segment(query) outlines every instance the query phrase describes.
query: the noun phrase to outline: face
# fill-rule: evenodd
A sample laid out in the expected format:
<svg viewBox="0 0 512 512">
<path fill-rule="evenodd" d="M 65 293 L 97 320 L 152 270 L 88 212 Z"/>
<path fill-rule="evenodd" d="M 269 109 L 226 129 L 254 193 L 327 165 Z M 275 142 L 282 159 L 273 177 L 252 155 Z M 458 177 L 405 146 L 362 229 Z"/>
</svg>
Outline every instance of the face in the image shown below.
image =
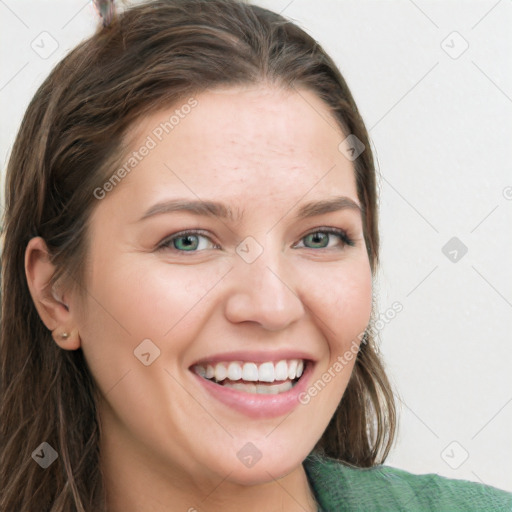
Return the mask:
<svg viewBox="0 0 512 512">
<path fill-rule="evenodd" d="M 137 164 L 99 201 L 91 219 L 86 301 L 76 319 L 85 358 L 102 394 L 99 411 L 105 439 L 110 439 L 110 453 L 169 474 L 211 479 L 226 478 L 240 484 L 256 484 L 287 474 L 298 467 L 320 438 L 341 399 L 355 362 L 347 356 L 368 324 L 371 307 L 371 277 L 352 163 L 337 149 L 344 136 L 322 102 L 313 94 L 255 86 L 210 91 L 196 96 L 193 109 L 177 105 L 139 121 L 131 133 L 132 140 L 126 161 L 137 151 Z M 187 202 L 217 202 L 217 207 L 191 209 Z M 180 113 L 170 125 L 163 125 L 178 109 Z"/>
</svg>

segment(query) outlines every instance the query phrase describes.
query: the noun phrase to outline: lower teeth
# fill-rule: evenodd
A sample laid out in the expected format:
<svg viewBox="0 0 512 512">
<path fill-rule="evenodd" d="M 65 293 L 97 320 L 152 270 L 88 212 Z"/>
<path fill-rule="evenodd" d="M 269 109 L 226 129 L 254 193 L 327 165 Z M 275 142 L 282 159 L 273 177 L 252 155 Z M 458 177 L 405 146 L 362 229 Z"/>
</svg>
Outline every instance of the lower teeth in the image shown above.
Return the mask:
<svg viewBox="0 0 512 512">
<path fill-rule="evenodd" d="M 250 383 L 234 382 L 225 380 L 221 383 L 216 383 L 220 385 L 249 393 L 264 394 L 276 394 L 285 392 L 291 389 L 296 383 L 296 381 L 288 380 L 282 382 L 278 384 L 262 384 Z"/>
</svg>

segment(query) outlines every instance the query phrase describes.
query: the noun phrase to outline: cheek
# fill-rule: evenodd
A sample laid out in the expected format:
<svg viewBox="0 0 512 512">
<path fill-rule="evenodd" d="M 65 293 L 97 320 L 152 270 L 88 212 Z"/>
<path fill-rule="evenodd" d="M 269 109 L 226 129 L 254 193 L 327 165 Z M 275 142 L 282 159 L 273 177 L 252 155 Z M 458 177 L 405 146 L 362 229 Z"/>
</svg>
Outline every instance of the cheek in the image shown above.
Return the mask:
<svg viewBox="0 0 512 512">
<path fill-rule="evenodd" d="M 372 306 L 372 274 L 367 259 L 362 258 L 358 260 L 342 262 L 336 265 L 319 267 L 313 272 L 307 273 L 308 277 L 303 288 L 303 300 L 313 311 L 318 320 L 317 324 L 327 338 L 331 352 L 341 350 L 366 329 L 370 318 Z"/>
<path fill-rule="evenodd" d="M 350 333 L 352 338 L 362 333 L 366 328 L 370 319 L 372 306 L 372 276 L 369 268 L 362 265 L 355 269 L 353 273 L 346 275 L 340 281 L 337 288 L 336 300 L 334 303 L 334 312 L 335 318 L 339 318 L 338 331 L 340 327 L 345 331 Z M 346 339 L 346 334 L 341 338 Z M 355 335 L 354 330 L 358 332 Z"/>
<path fill-rule="evenodd" d="M 99 302 L 109 305 L 109 311 L 116 320 L 121 320 L 128 331 L 146 336 L 152 335 L 163 336 L 182 317 L 207 294 L 209 289 L 216 280 L 216 276 L 211 273 L 197 272 L 192 265 L 171 265 L 148 257 L 142 263 L 140 257 L 130 257 L 120 264 L 99 269 L 92 286 Z"/>
<path fill-rule="evenodd" d="M 371 315 L 372 303 L 372 276 L 368 261 L 363 258 L 359 260 L 345 261 L 329 268 L 324 267 L 321 274 L 317 269 L 315 279 L 309 279 L 305 297 L 309 296 L 308 305 L 312 310 L 316 324 L 327 342 L 325 356 L 319 362 L 316 373 L 309 386 L 299 397 L 299 401 L 306 407 L 314 406 L 316 418 L 321 418 L 326 425 L 335 412 L 346 389 L 355 364 L 362 336 L 367 327 Z M 326 283 L 322 291 L 320 283 Z"/>
<path fill-rule="evenodd" d="M 199 272 L 191 265 L 173 265 L 153 261 L 149 258 L 144 262 L 129 258 L 116 266 L 108 265 L 97 265 L 94 278 L 90 284 L 90 294 L 95 300 L 89 300 L 89 310 L 80 330 L 83 335 L 83 350 L 92 371 L 103 382 L 104 388 L 108 388 L 131 369 L 139 369 L 141 363 L 134 355 L 143 340 L 150 339 L 153 345 L 149 345 L 158 355 L 155 366 L 167 365 L 174 368 L 181 366 L 195 337 L 199 335 L 209 314 L 209 301 L 211 292 L 229 268 Z"/>
<path fill-rule="evenodd" d="M 205 271 L 190 265 L 168 265 L 159 261 L 139 273 L 136 289 L 137 299 L 131 301 L 127 298 L 125 308 L 133 331 L 145 336 L 163 340 L 167 344 L 172 338 L 174 347 L 179 348 L 179 342 L 176 338 L 175 334 L 184 330 L 192 334 L 194 330 L 201 326 L 197 319 L 207 314 L 210 294 L 222 278 L 225 273 L 217 267 Z M 133 296 L 134 292 L 130 284 L 125 284 L 126 297 Z"/>
</svg>

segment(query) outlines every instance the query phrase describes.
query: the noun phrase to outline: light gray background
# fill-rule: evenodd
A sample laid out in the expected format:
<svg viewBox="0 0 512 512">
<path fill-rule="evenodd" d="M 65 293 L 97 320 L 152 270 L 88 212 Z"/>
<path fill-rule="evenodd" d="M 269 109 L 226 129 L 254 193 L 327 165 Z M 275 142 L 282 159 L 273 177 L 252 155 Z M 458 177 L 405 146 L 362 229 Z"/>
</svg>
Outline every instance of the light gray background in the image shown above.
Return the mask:
<svg viewBox="0 0 512 512">
<path fill-rule="evenodd" d="M 258 0 L 260 4 L 291 17 L 317 39 L 337 62 L 351 89 L 369 129 L 379 168 L 382 251 L 378 293 L 381 312 L 399 300 L 404 309 L 381 330 L 381 347 L 401 410 L 399 435 L 387 463 L 416 473 L 435 472 L 449 477 L 479 481 L 512 491 L 512 374 L 510 370 L 512 347 L 512 246 L 510 234 L 512 223 L 512 178 L 509 147 L 512 140 L 511 1 L 341 0 Z M 3 179 L 8 154 L 24 111 L 38 86 L 58 61 L 82 39 L 92 34 L 98 20 L 89 0 L 0 0 L 0 93 L 1 111 L 0 160 Z M 452 237 L 459 238 L 456 246 L 441 250 Z M 468 248 L 462 258 L 461 243 Z"/>
</svg>

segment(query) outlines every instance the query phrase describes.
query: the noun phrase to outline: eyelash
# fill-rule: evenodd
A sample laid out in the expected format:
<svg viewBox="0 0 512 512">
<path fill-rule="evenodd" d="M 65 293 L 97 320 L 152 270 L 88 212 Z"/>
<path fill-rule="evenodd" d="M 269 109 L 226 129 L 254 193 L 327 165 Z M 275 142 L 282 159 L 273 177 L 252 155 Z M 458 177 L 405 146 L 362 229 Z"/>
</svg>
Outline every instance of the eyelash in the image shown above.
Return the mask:
<svg viewBox="0 0 512 512">
<path fill-rule="evenodd" d="M 215 246 L 214 248 L 220 247 L 212 241 L 210 237 L 200 230 L 189 230 L 174 234 L 169 237 L 167 237 L 158 245 L 157 250 L 167 251 L 171 251 L 179 253 L 192 253 L 203 252 L 198 250 L 188 251 L 180 250 L 170 246 L 174 240 L 187 237 L 189 235 L 200 235 L 210 240 Z M 318 233 L 323 233 L 337 235 L 342 244 L 342 248 L 347 245 L 350 246 L 354 246 L 355 242 L 348 235 L 345 230 L 331 227 L 322 227 L 309 232 L 299 239 L 302 241 L 307 236 Z M 309 247 L 305 247 L 303 248 L 316 250 L 323 249 L 333 249 L 326 247 L 317 249 Z"/>
</svg>

